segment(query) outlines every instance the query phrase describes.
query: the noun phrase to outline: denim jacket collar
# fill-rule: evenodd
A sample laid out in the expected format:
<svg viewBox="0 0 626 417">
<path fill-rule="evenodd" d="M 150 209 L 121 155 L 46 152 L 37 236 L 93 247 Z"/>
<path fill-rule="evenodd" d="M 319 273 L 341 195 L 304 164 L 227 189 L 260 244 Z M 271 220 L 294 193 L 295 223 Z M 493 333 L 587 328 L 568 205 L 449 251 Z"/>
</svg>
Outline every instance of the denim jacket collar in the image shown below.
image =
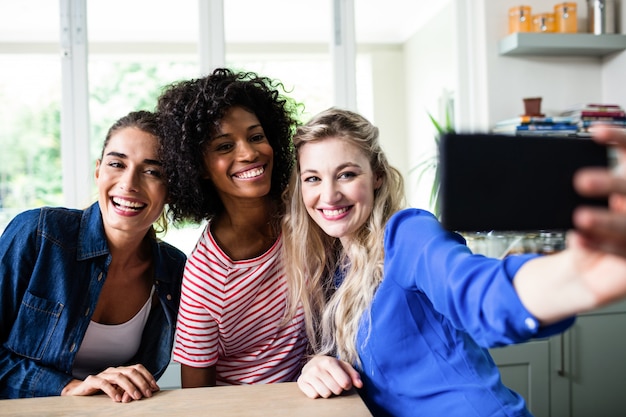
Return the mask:
<svg viewBox="0 0 626 417">
<path fill-rule="evenodd" d="M 109 251 L 100 210 L 99 203 L 96 202 L 83 211 L 79 233 L 77 252 L 77 260 L 80 261 L 109 254 Z"/>
<path fill-rule="evenodd" d="M 98 201 L 83 211 L 80 228 L 78 241 L 77 260 L 80 261 L 110 254 L 109 250 L 100 209 Z M 169 268 L 170 262 L 163 259 L 164 253 L 160 250 L 156 239 L 150 239 L 152 251 L 155 261 L 155 280 L 169 283 L 172 279 Z"/>
</svg>

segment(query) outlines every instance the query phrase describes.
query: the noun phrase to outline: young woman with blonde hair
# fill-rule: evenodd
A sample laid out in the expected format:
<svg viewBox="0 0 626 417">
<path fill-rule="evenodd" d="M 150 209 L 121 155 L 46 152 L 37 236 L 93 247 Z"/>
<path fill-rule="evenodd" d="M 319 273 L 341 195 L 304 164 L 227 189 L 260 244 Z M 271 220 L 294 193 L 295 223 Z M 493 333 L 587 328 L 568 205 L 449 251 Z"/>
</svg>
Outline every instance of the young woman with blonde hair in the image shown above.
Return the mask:
<svg viewBox="0 0 626 417">
<path fill-rule="evenodd" d="M 573 217 L 577 230 L 569 232 L 567 249 L 552 256 L 518 255 L 499 260 L 472 254 L 461 236 L 444 230 L 433 215 L 420 209 L 401 209 L 402 181 L 396 170 L 390 167 L 378 142 L 378 130 L 359 114 L 344 110 L 329 108 L 298 129 L 294 139 L 297 162 L 287 195 L 288 210 L 284 220 L 286 274 L 295 297 L 303 300 L 308 334 L 314 355 L 304 367 L 297 384 L 310 398 L 325 397 L 356 387 L 375 416 L 451 415 L 478 416 L 529 415 L 523 398 L 503 385 L 497 368 L 489 354 L 488 347 L 517 343 L 562 332 L 574 321 L 574 315 L 626 297 L 626 216 L 618 209 L 579 208 Z M 626 194 L 626 180 L 614 177 L 608 170 L 580 172 L 576 178 L 577 191 L 590 195 Z M 611 141 L 626 149 L 626 134 L 615 131 L 598 133 L 598 141 Z"/>
</svg>

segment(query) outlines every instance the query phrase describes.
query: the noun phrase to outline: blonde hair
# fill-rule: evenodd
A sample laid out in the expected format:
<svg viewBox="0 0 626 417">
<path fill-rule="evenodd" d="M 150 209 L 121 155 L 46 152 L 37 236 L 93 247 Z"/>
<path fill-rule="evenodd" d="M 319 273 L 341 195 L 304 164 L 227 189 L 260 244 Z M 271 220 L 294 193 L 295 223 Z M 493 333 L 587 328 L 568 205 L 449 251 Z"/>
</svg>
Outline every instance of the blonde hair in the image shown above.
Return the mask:
<svg viewBox="0 0 626 417">
<path fill-rule="evenodd" d="M 348 247 L 342 247 L 339 239 L 328 236 L 309 216 L 302 200 L 299 163 L 297 163 L 284 197 L 287 207 L 283 222 L 284 250 L 286 273 L 291 302 L 289 315 L 293 316 L 297 306 L 293 300 L 300 300 L 304 308 L 307 334 L 314 354 L 336 355 L 342 359 L 354 364 L 360 364 L 357 352 L 356 337 L 363 315 L 367 313 L 377 288 L 383 278 L 383 261 L 384 257 L 383 236 L 385 225 L 390 217 L 402 207 L 404 200 L 402 175 L 390 165 L 379 144 L 377 128 L 359 114 L 346 110 L 331 108 L 317 115 L 306 124 L 298 128 L 293 140 L 297 159 L 302 146 L 307 143 L 323 141 L 328 138 L 339 138 L 357 146 L 370 160 L 372 172 L 382 178 L 382 185 L 374 191 L 374 205 L 369 217 L 355 235 Z M 334 277 L 338 268 L 346 268 L 345 277 L 340 287 L 335 289 Z"/>
</svg>

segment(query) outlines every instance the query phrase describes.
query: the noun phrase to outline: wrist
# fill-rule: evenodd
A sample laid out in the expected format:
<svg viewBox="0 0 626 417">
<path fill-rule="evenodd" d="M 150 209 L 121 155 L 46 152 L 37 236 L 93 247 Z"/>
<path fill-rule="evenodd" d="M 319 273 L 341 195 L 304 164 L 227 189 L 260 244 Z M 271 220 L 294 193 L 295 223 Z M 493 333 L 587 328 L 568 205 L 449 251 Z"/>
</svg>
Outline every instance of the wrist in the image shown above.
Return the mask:
<svg viewBox="0 0 626 417">
<path fill-rule="evenodd" d="M 72 379 L 62 390 L 60 394 L 62 396 L 66 396 L 71 395 L 72 390 L 82 382 L 82 381 L 76 379 Z"/>
</svg>

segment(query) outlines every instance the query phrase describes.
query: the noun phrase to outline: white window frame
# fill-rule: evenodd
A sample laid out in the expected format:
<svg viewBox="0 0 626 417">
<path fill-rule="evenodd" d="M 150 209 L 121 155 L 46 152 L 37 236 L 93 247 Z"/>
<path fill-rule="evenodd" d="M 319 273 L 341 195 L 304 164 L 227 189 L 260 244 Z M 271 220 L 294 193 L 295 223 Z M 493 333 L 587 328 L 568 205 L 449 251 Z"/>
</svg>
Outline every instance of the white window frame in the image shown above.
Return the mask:
<svg viewBox="0 0 626 417">
<path fill-rule="evenodd" d="M 60 31 L 62 75 L 61 136 L 61 151 L 64 204 L 69 207 L 85 207 L 91 199 L 90 192 L 93 181 L 93 168 L 90 155 L 90 118 L 88 101 L 87 40 L 87 21 L 86 0 L 60 0 Z"/>
<path fill-rule="evenodd" d="M 69 207 L 84 207 L 90 203 L 93 180 L 93 166 L 90 155 L 90 123 L 88 79 L 88 48 L 87 7 L 86 0 L 59 0 L 61 17 L 60 37 L 61 41 L 62 79 L 61 144 L 64 204 Z M 353 0 L 331 0 L 332 4 L 333 35 L 330 40 L 334 73 L 335 106 L 356 110 L 356 48 Z M 213 68 L 225 65 L 224 5 L 222 0 L 198 0 L 199 28 L 198 49 L 201 75 L 209 73 Z"/>
</svg>

